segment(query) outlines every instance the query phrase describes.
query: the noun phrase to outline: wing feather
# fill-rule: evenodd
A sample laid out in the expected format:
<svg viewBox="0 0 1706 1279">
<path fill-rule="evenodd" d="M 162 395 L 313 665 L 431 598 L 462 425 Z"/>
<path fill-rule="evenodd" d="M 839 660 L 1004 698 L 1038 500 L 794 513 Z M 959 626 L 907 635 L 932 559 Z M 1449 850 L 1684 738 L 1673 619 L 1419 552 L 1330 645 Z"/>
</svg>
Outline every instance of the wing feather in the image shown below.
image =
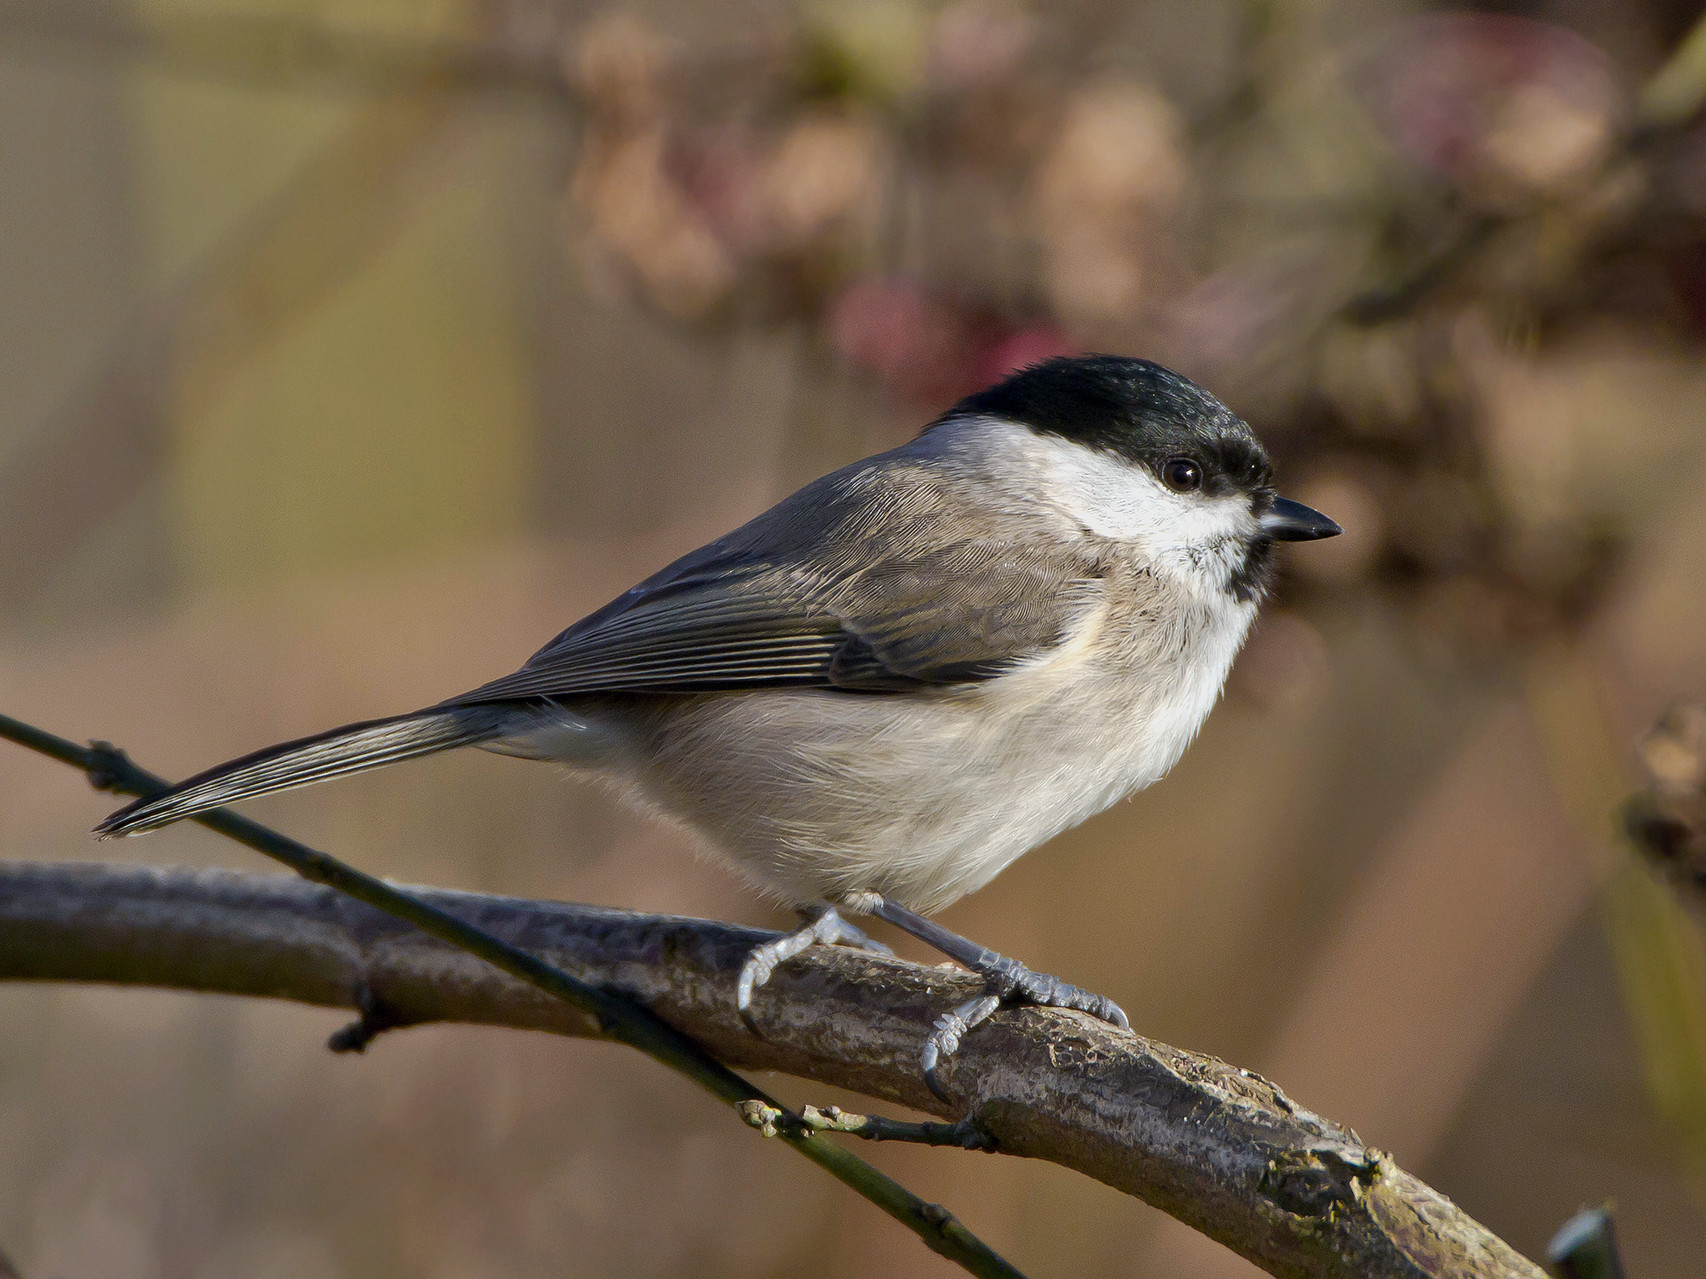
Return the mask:
<svg viewBox="0 0 1706 1279">
<path fill-rule="evenodd" d="M 565 631 L 516 672 L 446 703 L 460 705 L 609 692 L 696 692 L 760 686 L 793 686 L 881 692 L 982 681 L 1059 643 L 1102 586 L 1093 552 L 1058 538 L 968 539 L 965 530 L 979 527 L 972 495 L 944 490 L 934 473 L 888 456 L 825 477 L 734 533 L 682 559 Z"/>
</svg>

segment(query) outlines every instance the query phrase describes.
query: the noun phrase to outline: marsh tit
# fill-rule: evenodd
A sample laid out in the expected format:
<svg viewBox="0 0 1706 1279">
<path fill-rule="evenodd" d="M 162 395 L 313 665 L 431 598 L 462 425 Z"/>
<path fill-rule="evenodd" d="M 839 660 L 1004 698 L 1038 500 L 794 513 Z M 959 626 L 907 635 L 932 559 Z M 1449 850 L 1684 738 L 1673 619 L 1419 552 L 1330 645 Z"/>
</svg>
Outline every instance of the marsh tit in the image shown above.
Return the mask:
<svg viewBox="0 0 1706 1279">
<path fill-rule="evenodd" d="M 1076 1008 L 1125 1027 L 1117 1005 L 978 946 L 925 918 L 982 886 L 1025 851 L 1161 778 L 1180 757 L 1216 701 L 1270 579 L 1273 543 L 1331 537 L 1342 530 L 1327 517 L 1273 493 L 1268 456 L 1246 423 L 1192 382 L 1149 361 L 1102 355 L 1042 361 L 960 401 L 911 442 L 818 479 L 732 533 L 690 553 L 562 632 L 514 673 L 421 711 L 346 726 L 247 755 L 117 811 L 97 829 L 104 836 L 138 833 L 242 799 L 467 745 L 568 766 L 681 823 L 758 891 L 800 911 L 805 925 L 751 953 L 736 995 L 743 1013 L 777 964 L 817 942 L 877 946 L 843 916 L 869 913 L 917 936 L 985 977 L 986 993 L 939 1018 L 922 1052 L 927 1079 L 969 1029 L 1007 1001 Z"/>
</svg>

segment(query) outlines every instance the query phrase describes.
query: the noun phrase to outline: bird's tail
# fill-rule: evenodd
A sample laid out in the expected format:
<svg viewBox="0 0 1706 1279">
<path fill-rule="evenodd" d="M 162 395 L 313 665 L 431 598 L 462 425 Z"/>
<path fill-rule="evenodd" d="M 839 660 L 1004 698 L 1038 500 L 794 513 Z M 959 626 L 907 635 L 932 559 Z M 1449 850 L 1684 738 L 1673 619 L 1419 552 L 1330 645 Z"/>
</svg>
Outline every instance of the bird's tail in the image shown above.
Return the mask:
<svg viewBox="0 0 1706 1279">
<path fill-rule="evenodd" d="M 316 782 L 503 736 L 514 717 L 514 708 L 497 704 L 428 709 L 410 714 L 352 724 L 301 739 L 272 746 L 215 767 L 155 795 L 140 799 L 107 817 L 94 831 L 101 838 L 142 833 L 202 812 L 262 794 L 308 785 Z"/>
</svg>

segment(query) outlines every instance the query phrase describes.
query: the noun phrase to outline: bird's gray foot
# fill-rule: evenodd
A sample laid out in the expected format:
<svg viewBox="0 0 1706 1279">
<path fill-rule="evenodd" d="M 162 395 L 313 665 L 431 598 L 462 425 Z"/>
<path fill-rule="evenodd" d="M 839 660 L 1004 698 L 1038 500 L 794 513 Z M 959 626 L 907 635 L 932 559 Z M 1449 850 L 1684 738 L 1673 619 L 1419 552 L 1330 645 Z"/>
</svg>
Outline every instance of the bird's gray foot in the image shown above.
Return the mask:
<svg viewBox="0 0 1706 1279">
<path fill-rule="evenodd" d="M 986 992 L 936 1019 L 920 1058 L 926 1082 L 937 1096 L 948 1100 L 936 1074 L 942 1062 L 956 1053 L 964 1036 L 1003 1005 L 1026 1004 L 1080 1010 L 1122 1029 L 1129 1029 L 1129 1019 L 1113 1001 L 1033 970 L 1018 962 L 981 946 L 893 902 L 879 898 L 871 912 L 923 940 L 985 979 Z"/>
<path fill-rule="evenodd" d="M 1129 1019 L 1114 1001 L 1032 970 L 1010 957 L 993 955 L 994 962 L 973 969 L 986 979 L 987 992 L 960 1005 L 937 1019 L 921 1053 L 921 1064 L 926 1082 L 936 1096 L 949 1100 L 936 1075 L 943 1060 L 956 1053 L 964 1036 L 1003 1006 L 1024 1004 L 1080 1010 L 1122 1029 L 1129 1029 Z"/>
<path fill-rule="evenodd" d="M 833 907 L 824 907 L 814 912 L 801 912 L 806 921 L 801 928 L 753 948 L 742 966 L 737 985 L 737 1007 L 743 1020 L 756 1032 L 749 1013 L 753 992 L 767 983 L 777 966 L 815 944 L 841 944 L 885 955 L 893 955 L 892 949 L 868 936 L 861 930 L 844 920 Z"/>
</svg>

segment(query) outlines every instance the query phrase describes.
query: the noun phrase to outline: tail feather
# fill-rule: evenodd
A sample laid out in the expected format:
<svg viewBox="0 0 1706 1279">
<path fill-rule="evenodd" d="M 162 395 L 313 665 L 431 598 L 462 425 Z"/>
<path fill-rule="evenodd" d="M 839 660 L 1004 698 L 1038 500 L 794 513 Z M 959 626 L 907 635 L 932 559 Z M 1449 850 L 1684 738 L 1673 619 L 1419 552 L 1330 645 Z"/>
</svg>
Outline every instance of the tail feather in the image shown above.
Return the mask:
<svg viewBox="0 0 1706 1279">
<path fill-rule="evenodd" d="M 436 708 L 405 715 L 351 724 L 316 735 L 272 746 L 209 769 L 159 794 L 139 800 L 110 815 L 94 831 L 101 838 L 142 833 L 200 813 L 258 795 L 304 786 L 312 783 L 503 736 L 514 711 L 498 704 L 446 709 Z"/>
</svg>

